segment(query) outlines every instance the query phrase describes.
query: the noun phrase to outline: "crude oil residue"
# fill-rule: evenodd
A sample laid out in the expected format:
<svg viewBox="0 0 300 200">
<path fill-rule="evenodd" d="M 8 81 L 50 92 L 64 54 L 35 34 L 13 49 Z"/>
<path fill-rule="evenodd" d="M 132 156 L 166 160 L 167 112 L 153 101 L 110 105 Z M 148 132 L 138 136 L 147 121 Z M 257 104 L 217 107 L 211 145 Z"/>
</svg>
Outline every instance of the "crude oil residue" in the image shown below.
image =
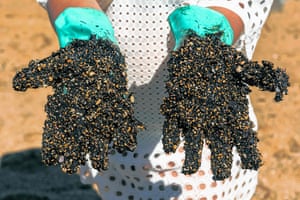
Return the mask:
<svg viewBox="0 0 300 200">
<path fill-rule="evenodd" d="M 236 146 L 241 159 L 243 169 L 251 169 L 256 170 L 260 167 L 262 162 L 260 153 L 257 147 L 258 140 L 257 132 L 253 130 L 253 124 L 249 118 L 248 100 L 247 96 L 251 91 L 249 86 L 255 86 L 263 90 L 275 92 L 275 102 L 281 101 L 289 85 L 288 76 L 284 70 L 280 68 L 274 69 L 273 64 L 267 60 L 261 63 L 250 61 L 240 52 L 234 48 L 221 42 L 219 38 L 219 34 L 211 35 L 201 38 L 192 32 L 185 40 L 180 48 L 172 52 L 168 64 L 169 75 L 166 85 L 168 96 L 164 98 L 161 108 L 161 112 L 165 117 L 163 129 L 163 143 L 165 152 L 175 152 L 182 136 L 184 138 L 185 160 L 182 170 L 184 174 L 191 174 L 196 172 L 199 168 L 201 164 L 201 156 L 204 140 L 211 151 L 211 167 L 215 180 L 222 180 L 231 176 L 232 158 L 232 148 Z"/>
<path fill-rule="evenodd" d="M 127 77 L 125 60 L 118 47 L 110 42 L 93 37 L 88 41 L 76 40 L 66 47 L 61 49 L 44 59 L 31 61 L 28 67 L 23 69 L 15 75 L 13 82 L 14 89 L 18 91 L 25 91 L 29 88 L 36 88 L 46 86 L 52 86 L 54 90 L 54 95 L 49 95 L 45 109 L 47 116 L 44 127 L 42 146 L 42 156 L 43 162 L 47 165 L 53 165 L 60 164 L 63 171 L 69 173 L 73 173 L 77 171 L 80 165 L 85 165 L 87 153 L 88 154 L 93 167 L 100 171 L 108 168 L 108 149 L 111 147 L 120 152 L 128 151 L 133 151 L 137 146 L 136 136 L 139 130 L 143 128 L 143 124 L 135 118 L 133 109 L 134 99 L 133 95 L 127 90 Z"/>
</svg>

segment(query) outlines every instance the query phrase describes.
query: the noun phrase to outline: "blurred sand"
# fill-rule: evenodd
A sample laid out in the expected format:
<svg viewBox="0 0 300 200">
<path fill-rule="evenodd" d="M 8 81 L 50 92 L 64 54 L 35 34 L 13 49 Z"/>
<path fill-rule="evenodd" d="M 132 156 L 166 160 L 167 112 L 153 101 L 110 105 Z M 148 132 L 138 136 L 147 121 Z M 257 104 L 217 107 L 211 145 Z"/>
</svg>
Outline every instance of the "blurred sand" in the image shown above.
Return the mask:
<svg viewBox="0 0 300 200">
<path fill-rule="evenodd" d="M 54 195 L 62 186 L 58 183 L 65 182 L 74 192 L 81 192 L 82 197 L 77 193 L 77 197 L 89 199 L 95 199 L 95 195 L 89 187 L 80 185 L 78 177 L 74 176 L 68 177 L 53 168 L 46 168 L 39 165 L 39 151 L 32 148 L 40 148 L 43 122 L 45 118 L 44 107 L 46 96 L 51 93 L 51 89 L 30 90 L 25 93 L 19 93 L 12 90 L 11 81 L 16 71 L 27 65 L 29 60 L 46 57 L 52 52 L 58 49 L 56 37 L 49 22 L 46 12 L 36 4 L 34 0 L 0 0 L 0 112 L 0 156 L 4 156 L 0 173 L 0 189 L 6 188 L 7 193 L 12 185 L 22 187 L 21 182 L 31 184 L 29 180 L 40 180 L 33 174 L 45 174 L 44 184 L 50 184 L 47 178 L 58 177 L 51 183 L 58 184 L 51 189 Z M 261 141 L 259 146 L 263 156 L 264 164 L 260 171 L 258 188 L 254 200 L 276 199 L 281 200 L 300 200 L 300 126 L 299 122 L 300 112 L 300 74 L 297 67 L 300 67 L 300 25 L 299 20 L 300 0 L 287 0 L 282 12 L 272 12 L 265 26 L 253 60 L 260 60 L 265 59 L 273 62 L 277 65 L 285 68 L 290 76 L 291 84 L 289 95 L 285 97 L 282 103 L 274 103 L 272 94 L 254 89 L 251 95 L 259 123 L 259 137 Z M 46 196 L 41 196 L 41 192 L 45 191 L 45 195 L 51 193 L 47 188 L 37 184 L 33 184 L 40 192 L 34 198 L 30 196 L 26 199 L 50 199 Z M 29 167 L 35 170 L 28 173 L 24 168 Z M 4 200 L 4 191 L 0 191 L 0 199 Z M 29 164 L 25 165 L 19 160 L 27 160 Z M 14 161 L 18 167 L 14 168 L 10 167 Z M 23 192 L 31 189 L 27 185 Z M 19 199 L 15 195 L 9 199 Z M 69 198 L 68 191 L 63 193 Z M 53 196 L 51 200 L 57 198 Z"/>
</svg>

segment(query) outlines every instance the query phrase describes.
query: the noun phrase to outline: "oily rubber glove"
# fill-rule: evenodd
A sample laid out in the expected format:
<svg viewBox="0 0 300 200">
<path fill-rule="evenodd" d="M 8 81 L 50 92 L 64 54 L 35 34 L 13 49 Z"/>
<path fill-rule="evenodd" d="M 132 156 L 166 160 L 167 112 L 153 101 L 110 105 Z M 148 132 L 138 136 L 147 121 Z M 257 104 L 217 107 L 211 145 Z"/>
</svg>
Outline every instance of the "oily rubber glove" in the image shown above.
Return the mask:
<svg viewBox="0 0 300 200">
<path fill-rule="evenodd" d="M 216 33 L 221 32 L 222 34 L 221 40 L 225 43 L 229 45 L 233 43 L 234 34 L 229 22 L 226 17 L 222 14 L 209 8 L 206 8 L 193 5 L 189 5 L 181 7 L 176 9 L 169 15 L 168 20 L 171 30 L 175 40 L 175 50 L 179 47 L 186 36 L 191 30 L 199 36 L 203 37 L 207 35 Z"/>
<path fill-rule="evenodd" d="M 165 117 L 162 140 L 164 151 L 167 153 L 175 152 L 182 138 L 184 139 L 185 160 L 181 171 L 185 174 L 191 174 L 197 172 L 201 164 L 201 158 L 204 140 L 211 152 L 211 167 L 214 180 L 223 180 L 231 176 L 232 160 L 232 149 L 235 146 L 241 159 L 241 165 L 243 169 L 257 170 L 261 165 L 261 156 L 257 147 L 258 140 L 257 133 L 254 129 L 249 114 L 249 104 L 247 96 L 251 91 L 248 85 L 257 87 L 265 91 L 275 92 L 275 102 L 281 101 L 287 91 L 289 77 L 284 70 L 279 68 L 274 69 L 273 63 L 264 60 L 261 64 L 248 60 L 243 54 L 232 47 L 221 42 L 218 34 L 205 37 L 200 37 L 195 33 L 187 35 L 181 46 L 176 50 L 171 53 L 170 58 L 167 63 L 169 75 L 166 85 L 168 96 L 164 98 L 161 108 L 161 112 Z"/>
<path fill-rule="evenodd" d="M 89 8 L 80 8 L 76 7 L 74 8 L 67 8 L 58 16 L 54 22 L 54 26 L 60 43 L 60 47 L 64 47 L 68 44 L 75 39 L 86 40 L 90 39 L 91 35 L 96 35 L 96 39 L 100 38 L 109 40 L 116 44 L 118 43 L 114 36 L 114 31 L 111 23 L 106 14 L 98 10 Z"/>
<path fill-rule="evenodd" d="M 127 89 L 127 79 L 125 58 L 120 51 L 113 36 L 113 30 L 106 16 L 98 11 L 79 8 L 78 13 L 76 9 L 68 9 L 58 17 L 56 24 L 58 34 L 62 48 L 48 57 L 41 60 L 31 61 L 28 66 L 16 74 L 13 80 L 13 88 L 18 91 L 25 91 L 29 88 L 34 88 L 50 86 L 54 89 L 54 94 L 49 96 L 45 109 L 47 116 L 44 126 L 42 146 L 42 160 L 47 165 L 55 165 L 59 164 L 65 173 L 76 173 L 80 166 L 90 162 L 94 169 L 100 171 L 108 168 L 108 148 L 115 148 L 118 152 L 133 151 L 136 147 L 136 138 L 137 132 L 144 127 L 134 116 L 133 107 L 134 99 Z M 75 13 L 83 15 L 75 15 L 78 19 L 70 17 Z M 91 15 L 99 17 L 92 21 Z M 95 25 L 94 20 L 102 22 Z M 105 27 L 99 27 L 102 23 Z"/>
</svg>

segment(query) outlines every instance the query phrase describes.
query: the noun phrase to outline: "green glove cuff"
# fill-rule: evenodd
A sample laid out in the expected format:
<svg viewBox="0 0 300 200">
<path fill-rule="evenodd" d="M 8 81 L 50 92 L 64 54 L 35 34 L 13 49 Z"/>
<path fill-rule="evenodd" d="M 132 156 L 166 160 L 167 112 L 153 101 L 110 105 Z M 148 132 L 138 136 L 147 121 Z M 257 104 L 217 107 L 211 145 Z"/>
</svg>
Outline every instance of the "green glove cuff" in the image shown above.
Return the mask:
<svg viewBox="0 0 300 200">
<path fill-rule="evenodd" d="M 74 39 L 89 40 L 92 35 L 96 35 L 96 38 L 108 39 L 117 45 L 117 41 L 114 35 L 114 31 L 111 23 L 109 19 L 106 14 L 101 11 L 95 9 L 89 8 L 81 8 L 75 7 L 73 8 L 68 8 L 63 11 L 55 20 L 54 25 L 59 41 L 60 47 L 64 47 L 74 40 Z"/>
<path fill-rule="evenodd" d="M 175 49 L 177 49 L 189 31 L 193 31 L 201 37 L 205 36 L 207 34 L 211 34 L 219 32 L 223 32 L 221 39 L 225 44 L 231 45 L 233 42 L 234 34 L 230 24 L 226 17 L 222 14 L 218 12 L 211 9 L 192 5 L 184 6 L 176 9 L 169 15 L 168 20 L 169 24 L 175 40 Z"/>
</svg>

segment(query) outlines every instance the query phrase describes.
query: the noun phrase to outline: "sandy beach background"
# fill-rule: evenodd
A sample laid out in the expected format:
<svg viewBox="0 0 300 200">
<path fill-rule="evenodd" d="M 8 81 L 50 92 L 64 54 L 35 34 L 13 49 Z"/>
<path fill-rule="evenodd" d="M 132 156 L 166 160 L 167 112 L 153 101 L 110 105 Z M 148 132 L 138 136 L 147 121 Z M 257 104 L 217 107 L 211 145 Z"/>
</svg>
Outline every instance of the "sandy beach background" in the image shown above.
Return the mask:
<svg viewBox="0 0 300 200">
<path fill-rule="evenodd" d="M 17 70 L 26 66 L 31 59 L 43 58 L 58 49 L 56 37 L 49 22 L 46 12 L 33 0 L 0 0 L 0 131 L 0 200 L 25 200 L 88 199 L 98 199 L 96 193 L 88 186 L 81 184 L 77 175 L 70 176 L 62 173 L 58 167 L 45 167 L 40 162 L 40 149 L 43 123 L 45 119 L 44 106 L 47 95 L 51 93 L 50 89 L 29 90 L 25 93 L 15 92 L 11 86 L 12 78 Z M 259 147 L 263 155 L 264 165 L 260 168 L 258 188 L 253 200 L 300 200 L 300 125 L 299 121 L 300 113 L 300 75 L 299 71 L 300 65 L 300 0 L 287 0 L 282 9 L 272 12 L 264 28 L 255 53 L 253 60 L 268 60 L 273 62 L 278 66 L 285 68 L 290 76 L 291 86 L 289 90 L 289 95 L 284 97 L 284 101 L 279 103 L 273 101 L 274 94 L 260 91 L 254 88 L 251 94 L 252 100 L 259 123 L 259 136 L 260 140 Z"/>
</svg>

